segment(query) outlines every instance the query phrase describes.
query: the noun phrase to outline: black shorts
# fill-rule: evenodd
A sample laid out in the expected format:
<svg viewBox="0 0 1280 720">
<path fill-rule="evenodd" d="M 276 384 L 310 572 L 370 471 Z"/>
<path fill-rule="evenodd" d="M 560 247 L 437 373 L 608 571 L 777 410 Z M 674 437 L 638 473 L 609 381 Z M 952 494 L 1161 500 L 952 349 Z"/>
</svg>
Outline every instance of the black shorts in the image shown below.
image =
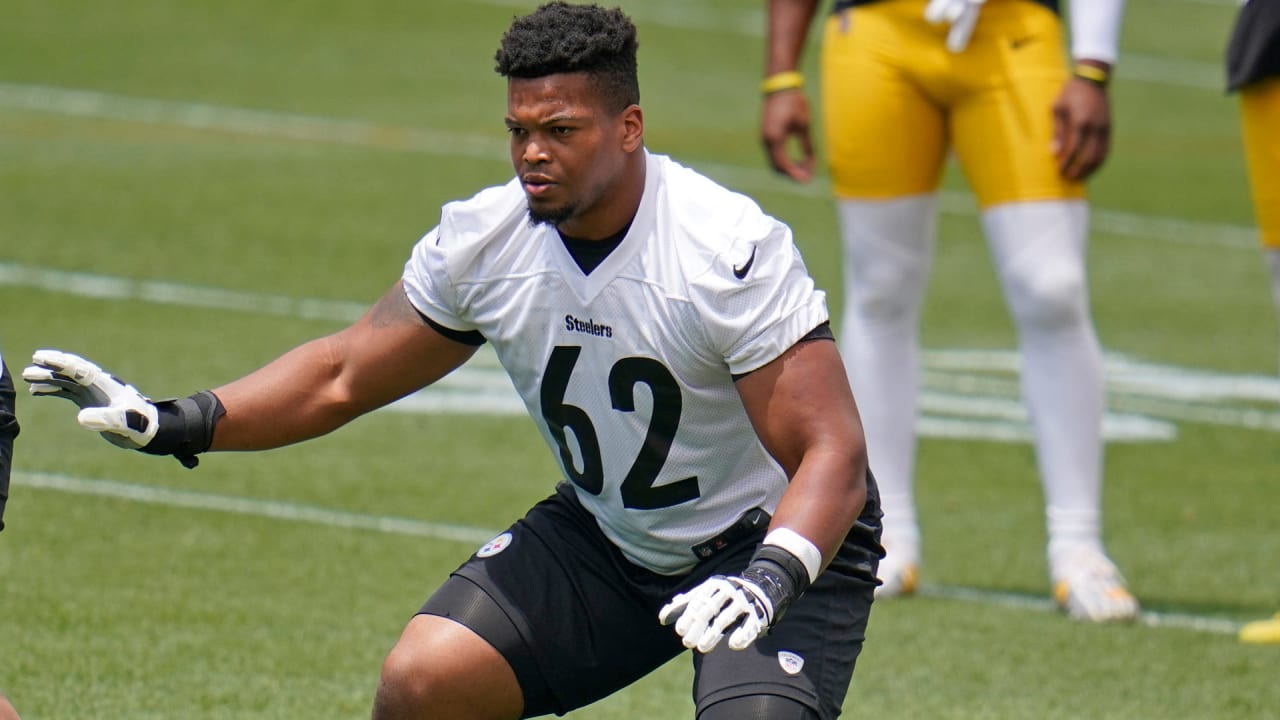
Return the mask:
<svg viewBox="0 0 1280 720">
<path fill-rule="evenodd" d="M 511 665 L 525 697 L 524 717 L 566 713 L 603 698 L 641 678 L 685 650 L 673 628 L 658 623 L 658 610 L 676 594 L 688 590 L 714 574 L 736 574 L 743 569 L 766 532 L 762 524 L 732 541 L 684 575 L 664 576 L 630 563 L 600 531 L 594 518 L 579 504 L 571 488 L 563 486 L 464 563 L 424 605 L 420 612 L 447 617 L 467 626 L 495 647 Z M 873 478 L 868 478 L 868 503 L 832 564 L 768 634 L 743 651 L 730 651 L 723 642 L 709 654 L 692 653 L 695 676 L 693 696 L 699 710 L 722 700 L 759 694 L 780 695 L 801 702 L 828 720 L 839 715 L 864 638 L 880 556 L 880 509 Z"/>
</svg>

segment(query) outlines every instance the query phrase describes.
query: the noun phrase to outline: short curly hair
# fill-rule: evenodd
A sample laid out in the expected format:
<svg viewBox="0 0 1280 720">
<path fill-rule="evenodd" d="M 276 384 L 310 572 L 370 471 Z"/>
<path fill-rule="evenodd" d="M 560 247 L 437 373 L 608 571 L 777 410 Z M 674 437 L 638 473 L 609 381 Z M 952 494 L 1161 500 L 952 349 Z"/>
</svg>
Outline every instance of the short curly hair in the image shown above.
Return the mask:
<svg viewBox="0 0 1280 720">
<path fill-rule="evenodd" d="M 640 100 L 636 57 L 638 45 L 634 23 L 619 8 L 607 9 L 597 5 L 575 5 L 557 1 L 544 4 L 530 14 L 516 18 L 504 35 L 495 56 L 497 73 L 508 78 L 537 78 L 560 73 L 586 72 L 591 76 L 594 86 L 611 109 L 617 113 Z"/>
</svg>

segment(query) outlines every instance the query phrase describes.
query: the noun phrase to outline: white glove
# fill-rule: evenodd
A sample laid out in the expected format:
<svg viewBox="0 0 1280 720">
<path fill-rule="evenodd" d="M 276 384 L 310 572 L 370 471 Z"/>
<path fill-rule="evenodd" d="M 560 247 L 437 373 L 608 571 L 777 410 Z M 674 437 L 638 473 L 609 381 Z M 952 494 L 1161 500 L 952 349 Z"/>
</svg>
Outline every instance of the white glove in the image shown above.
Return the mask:
<svg viewBox="0 0 1280 720">
<path fill-rule="evenodd" d="M 23 369 L 22 378 L 30 384 L 31 395 L 64 397 L 81 408 L 76 420 L 84 427 L 101 434 L 103 438 L 120 447 L 131 449 L 144 448 L 154 438 L 159 427 L 157 407 L 132 386 L 122 382 L 93 363 L 77 355 L 46 349 L 37 351 L 33 356 L 33 364 Z"/>
<path fill-rule="evenodd" d="M 733 650 L 742 650 L 766 633 L 773 620 L 773 605 L 763 589 L 751 582 L 739 577 L 713 576 L 688 592 L 677 595 L 659 611 L 659 621 L 666 626 L 675 621 L 675 630 L 681 637 L 685 647 L 706 653 L 714 649 L 730 629 L 728 647 Z"/>
<path fill-rule="evenodd" d="M 959 53 L 966 48 L 978 18 L 984 0 L 930 0 L 924 12 L 925 20 L 932 24 L 946 23 L 951 26 L 946 39 L 946 46 L 952 53 Z"/>
</svg>

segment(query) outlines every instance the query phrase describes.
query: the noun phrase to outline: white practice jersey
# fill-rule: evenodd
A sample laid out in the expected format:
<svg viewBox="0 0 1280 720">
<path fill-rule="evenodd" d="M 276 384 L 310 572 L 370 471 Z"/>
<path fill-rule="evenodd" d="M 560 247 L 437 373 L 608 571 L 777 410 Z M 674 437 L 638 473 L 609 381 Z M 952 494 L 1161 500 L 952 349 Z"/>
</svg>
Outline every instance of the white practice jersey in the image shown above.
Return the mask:
<svg viewBox="0 0 1280 720">
<path fill-rule="evenodd" d="M 764 214 L 754 202 L 662 156 L 649 154 L 642 204 L 623 241 L 589 275 L 582 273 L 553 226 L 530 224 L 525 195 L 518 179 L 444 207 L 440 224 L 417 243 L 404 271 L 407 296 L 420 312 L 445 328 L 479 332 L 489 341 L 584 506 L 595 516 L 603 532 L 631 561 L 662 574 L 688 571 L 697 560 L 692 548 L 718 535 L 754 506 L 773 512 L 789 480 L 755 435 L 731 377 L 765 366 L 828 318 L 824 293 L 814 287 L 787 225 Z"/>
</svg>

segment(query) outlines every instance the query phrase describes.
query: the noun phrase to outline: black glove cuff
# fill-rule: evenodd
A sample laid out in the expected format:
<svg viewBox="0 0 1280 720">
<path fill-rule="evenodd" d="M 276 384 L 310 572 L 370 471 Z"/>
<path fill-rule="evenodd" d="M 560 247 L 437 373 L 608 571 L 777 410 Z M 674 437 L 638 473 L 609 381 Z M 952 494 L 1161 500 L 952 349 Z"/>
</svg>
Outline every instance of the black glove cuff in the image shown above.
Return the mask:
<svg viewBox="0 0 1280 720">
<path fill-rule="evenodd" d="M 195 468 L 198 463 L 197 454 L 207 451 L 211 445 L 215 426 L 226 412 L 218 397 L 209 391 L 202 391 L 185 398 L 155 401 L 158 412 L 158 429 L 155 436 L 141 451 L 149 454 L 160 455 L 174 455 L 186 468 Z"/>
<path fill-rule="evenodd" d="M 801 596 L 811 584 L 807 570 L 801 560 L 788 551 L 776 545 L 760 545 L 740 577 L 751 582 L 763 590 L 773 607 L 773 612 L 769 620 L 770 627 L 775 625 L 792 602 Z"/>
</svg>

